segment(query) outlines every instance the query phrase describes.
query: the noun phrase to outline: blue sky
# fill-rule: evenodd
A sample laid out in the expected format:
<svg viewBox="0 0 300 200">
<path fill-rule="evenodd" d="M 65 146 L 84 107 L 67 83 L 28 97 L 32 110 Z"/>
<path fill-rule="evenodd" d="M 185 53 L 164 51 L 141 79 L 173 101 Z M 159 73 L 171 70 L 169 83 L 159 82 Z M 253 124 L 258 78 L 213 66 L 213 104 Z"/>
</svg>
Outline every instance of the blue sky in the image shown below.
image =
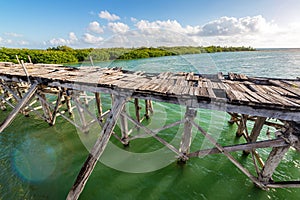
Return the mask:
<svg viewBox="0 0 300 200">
<path fill-rule="evenodd" d="M 300 11 L 300 2 L 296 0 L 254 0 L 250 1 L 234 0 L 156 0 L 93 0 L 86 1 L 80 0 L 26 0 L 10 0 L 1 2 L 0 23 L 0 46 L 27 48 L 46 48 L 51 46 L 66 45 L 76 48 L 95 47 L 122 46 L 129 47 L 133 46 L 192 45 L 227 45 L 237 46 L 241 45 L 257 47 L 300 47 Z"/>
</svg>

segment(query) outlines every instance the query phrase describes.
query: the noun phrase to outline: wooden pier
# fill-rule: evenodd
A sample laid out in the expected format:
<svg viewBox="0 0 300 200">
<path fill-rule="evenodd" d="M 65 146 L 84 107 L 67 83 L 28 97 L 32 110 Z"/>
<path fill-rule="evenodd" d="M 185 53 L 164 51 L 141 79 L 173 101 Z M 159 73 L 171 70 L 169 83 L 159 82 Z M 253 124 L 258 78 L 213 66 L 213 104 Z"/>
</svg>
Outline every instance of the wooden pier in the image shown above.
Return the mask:
<svg viewBox="0 0 300 200">
<path fill-rule="evenodd" d="M 238 168 L 256 185 L 262 189 L 288 187 L 300 187 L 300 180 L 274 182 L 272 176 L 278 165 L 290 147 L 300 151 L 300 79 L 283 79 L 248 77 L 244 75 L 231 73 L 225 76 L 221 73 L 213 75 L 205 74 L 164 72 L 159 74 L 127 71 L 120 68 L 106 68 L 88 67 L 76 68 L 43 64 L 24 64 L 0 63 L 0 109 L 4 110 L 8 107 L 13 108 L 6 118 L 0 125 L 0 134 L 14 119 L 18 113 L 26 115 L 35 114 L 51 125 L 55 125 L 56 117 L 62 117 L 87 134 L 91 125 L 97 122 L 101 128 L 101 134 L 88 156 L 66 199 L 77 199 L 81 193 L 89 177 L 112 135 L 116 136 L 123 145 L 127 145 L 138 136 L 130 136 L 132 130 L 128 130 L 128 122 L 132 123 L 137 127 L 160 142 L 176 154 L 179 160 L 184 162 L 193 157 L 199 157 L 204 155 L 221 153 L 225 156 Z M 247 143 L 227 146 L 220 145 L 208 132 L 195 122 L 198 108 L 224 111 L 231 115 L 230 124 L 236 123 L 238 127 L 236 137 L 245 137 Z M 182 105 L 186 107 L 185 117 L 171 124 L 164 124 L 160 129 L 152 130 L 142 125 L 141 121 L 150 117 L 153 110 L 151 101 L 156 101 Z M 157 135 L 161 131 L 180 124 L 184 126 L 181 142 L 178 149 Z M 193 126 L 216 147 L 211 149 L 201 149 L 191 153 L 191 133 Z M 251 154 L 255 168 L 257 174 L 252 174 L 229 153 L 235 151 L 243 151 L 245 155 Z M 271 126 L 277 129 L 271 139 L 261 141 L 257 141 L 263 126 Z M 104 111 L 101 105 L 102 94 L 109 94 L 112 99 L 111 109 Z M 87 108 L 88 102 L 87 93 L 92 94 L 98 109 L 94 112 L 90 112 Z M 258 148 L 273 148 L 268 157 L 264 162 L 257 152 Z M 130 99 L 134 99 L 135 109 L 135 116 L 133 117 L 127 113 L 125 107 Z M 80 123 L 74 121 L 72 117 L 73 109 L 78 109 Z M 121 135 L 117 135 L 113 130 L 118 120 L 121 125 Z M 140 100 L 144 100 L 145 110 L 145 117 L 141 118 Z M 247 121 L 254 121 L 252 132 L 248 132 Z M 92 121 L 87 120 L 85 115 L 89 115 Z"/>
</svg>

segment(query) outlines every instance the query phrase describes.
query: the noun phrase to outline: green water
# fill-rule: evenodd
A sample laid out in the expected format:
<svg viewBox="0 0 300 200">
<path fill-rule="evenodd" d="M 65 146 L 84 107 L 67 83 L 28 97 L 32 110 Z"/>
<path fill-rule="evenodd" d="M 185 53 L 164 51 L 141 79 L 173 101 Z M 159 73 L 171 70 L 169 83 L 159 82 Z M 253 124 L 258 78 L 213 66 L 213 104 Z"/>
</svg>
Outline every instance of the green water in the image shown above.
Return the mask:
<svg viewBox="0 0 300 200">
<path fill-rule="evenodd" d="M 242 173 L 223 155 L 212 155 L 204 157 L 190 159 L 186 165 L 178 165 L 175 161 L 175 154 L 166 149 L 158 142 L 152 138 L 148 137 L 143 139 L 138 139 L 131 142 L 129 147 L 124 149 L 114 137 L 98 163 L 89 179 L 80 199 L 300 199 L 300 189 L 272 189 L 268 191 L 257 189 L 246 176 Z M 51 127 L 33 115 L 27 118 L 19 114 L 17 118 L 0 136 L 0 199 L 64 199 L 72 185 L 88 154 L 88 148 L 92 146 L 101 129 L 92 126 L 90 134 L 86 135 L 77 130 L 74 126 L 59 117 L 56 125 Z M 286 52 L 282 53 L 274 52 L 248 52 L 244 53 L 225 53 L 209 55 L 192 55 L 177 57 L 158 58 L 145 60 L 114 62 L 109 64 L 105 63 L 99 65 L 120 66 L 126 69 L 155 72 L 171 70 L 176 71 L 192 71 L 203 72 L 230 71 L 241 72 L 249 75 L 283 77 L 292 78 L 300 75 L 299 67 L 300 59 L 300 52 Z M 209 132 L 219 143 L 229 145 L 245 141 L 235 138 L 236 125 L 231 126 L 227 124 L 229 116 L 223 112 L 199 109 L 196 121 Z M 185 109 L 179 106 L 154 102 L 154 114 L 151 120 L 143 122 L 145 126 L 154 129 L 181 119 Z M 274 180 L 295 180 L 299 178 L 300 172 L 300 154 L 290 149 L 274 175 Z M 178 148 L 180 141 L 182 126 L 177 126 L 158 134 Z M 193 129 L 192 151 L 213 146 L 198 132 Z M 232 155 L 251 171 L 255 174 L 251 157 L 243 157 L 239 151 Z M 265 160 L 270 149 L 257 150 Z M 103 96 L 104 107 L 108 108 L 111 101 Z M 265 139 L 267 130 L 265 126 L 259 139 Z M 0 122 L 10 113 L 1 111 Z M 128 111 L 133 114 L 133 104 L 128 102 Z M 135 130 L 132 135 L 139 134 Z M 118 125 L 115 132 L 119 132 Z M 116 154 L 112 149 L 117 149 Z M 144 133 L 140 130 L 140 134 Z"/>
</svg>

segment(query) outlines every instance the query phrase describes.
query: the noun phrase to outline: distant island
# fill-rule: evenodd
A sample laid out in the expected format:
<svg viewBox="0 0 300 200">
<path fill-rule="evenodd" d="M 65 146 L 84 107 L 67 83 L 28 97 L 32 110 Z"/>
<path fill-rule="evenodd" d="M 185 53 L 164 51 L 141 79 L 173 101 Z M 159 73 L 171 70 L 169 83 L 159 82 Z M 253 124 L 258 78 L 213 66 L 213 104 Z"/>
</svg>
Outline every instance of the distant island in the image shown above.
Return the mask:
<svg viewBox="0 0 300 200">
<path fill-rule="evenodd" d="M 249 47 L 225 47 L 217 46 L 197 47 L 187 46 L 165 47 L 158 47 L 122 48 L 101 48 L 97 49 L 93 48 L 83 49 L 74 49 L 70 47 L 66 46 L 58 46 L 56 47 L 52 47 L 45 50 L 35 49 L 22 49 L 6 48 L 4 47 L 0 48 L 0 62 L 9 62 L 18 63 L 16 56 L 17 55 L 19 59 L 25 62 L 30 62 L 30 58 L 32 63 L 41 63 L 58 64 L 73 63 L 88 62 L 91 57 L 94 62 L 106 61 L 113 60 L 127 60 L 145 58 L 158 57 L 191 54 L 225 52 L 248 51 L 255 51 L 256 49 Z"/>
</svg>

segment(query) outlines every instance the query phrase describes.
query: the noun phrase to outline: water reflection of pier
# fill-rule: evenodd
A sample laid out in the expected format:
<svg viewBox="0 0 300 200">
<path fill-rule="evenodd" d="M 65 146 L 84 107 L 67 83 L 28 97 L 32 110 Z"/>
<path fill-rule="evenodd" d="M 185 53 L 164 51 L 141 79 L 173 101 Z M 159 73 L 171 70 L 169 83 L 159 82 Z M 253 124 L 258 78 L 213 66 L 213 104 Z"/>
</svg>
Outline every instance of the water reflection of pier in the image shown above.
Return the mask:
<svg viewBox="0 0 300 200">
<path fill-rule="evenodd" d="M 91 67 L 74 68 L 43 64 L 35 65 L 29 64 L 15 65 L 11 63 L 0 63 L 0 107 L 3 111 L 7 109 L 11 110 L 7 117 L 0 125 L 0 133 L 10 124 L 19 113 L 26 115 L 34 114 L 51 125 L 55 125 L 57 117 L 62 117 L 87 134 L 91 125 L 98 123 L 101 127 L 101 133 L 83 166 L 73 186 L 68 195 L 68 199 L 77 199 L 82 191 L 99 158 L 103 152 L 112 134 L 126 146 L 134 139 L 146 137 L 142 134 L 133 136 L 129 135 L 133 130 L 128 128 L 128 123 L 134 124 L 134 128 L 143 130 L 145 134 L 154 138 L 176 154 L 180 162 L 184 162 L 193 157 L 198 157 L 210 154 L 222 153 L 256 185 L 262 188 L 300 187 L 300 181 L 288 181 L 276 182 L 271 178 L 277 166 L 291 147 L 299 151 L 300 123 L 300 79 L 289 79 L 254 78 L 239 74 L 230 73 L 226 75 L 219 74 L 211 75 L 188 73 L 178 73 L 166 72 L 158 74 L 139 72 L 124 71 L 119 68 L 107 69 Z M 222 146 L 204 129 L 195 120 L 199 108 L 224 111 L 231 115 L 230 124 L 236 123 L 238 127 L 236 137 L 245 137 L 246 143 L 227 146 Z M 161 128 L 152 130 L 144 126 L 142 121 L 150 118 L 153 111 L 152 101 L 156 101 L 182 105 L 186 107 L 184 118 L 170 124 L 163 124 Z M 180 144 L 176 147 L 157 135 L 162 131 L 180 125 L 184 127 Z M 192 128 L 195 128 L 216 147 L 210 149 L 200 149 L 191 153 Z M 246 155 L 251 154 L 256 173 L 253 174 L 241 164 L 229 152 L 242 151 Z M 272 126 L 278 130 L 274 133 L 269 133 L 270 139 L 257 141 L 263 126 Z M 272 148 L 268 158 L 264 161 L 256 150 L 260 148 Z M 104 111 L 101 104 L 104 94 L 111 99 L 111 109 Z M 129 101 L 134 102 L 135 113 L 128 113 L 126 107 Z M 91 111 L 88 104 L 91 99 L 96 102 L 96 109 Z M 72 116 L 74 108 L 78 112 L 79 122 L 75 121 Z M 113 130 L 118 120 L 120 124 L 120 135 Z M 254 125 L 248 129 L 249 121 L 253 121 Z"/>
</svg>

